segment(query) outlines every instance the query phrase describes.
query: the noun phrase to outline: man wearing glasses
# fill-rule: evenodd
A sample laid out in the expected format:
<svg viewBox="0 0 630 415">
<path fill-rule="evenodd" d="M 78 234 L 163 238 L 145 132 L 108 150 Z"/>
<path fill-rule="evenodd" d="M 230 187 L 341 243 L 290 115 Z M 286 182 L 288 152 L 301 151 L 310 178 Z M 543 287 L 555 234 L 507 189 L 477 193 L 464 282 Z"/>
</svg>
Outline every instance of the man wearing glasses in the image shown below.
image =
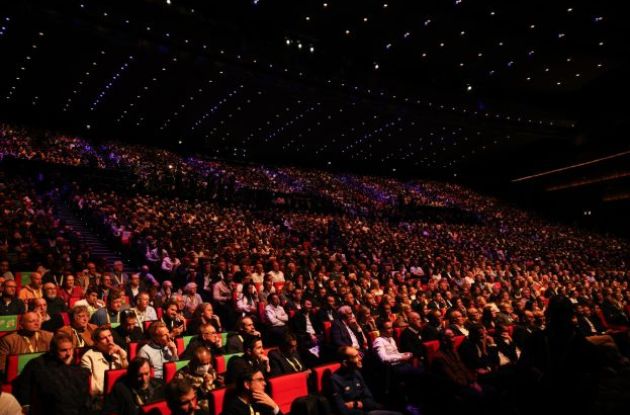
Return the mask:
<svg viewBox="0 0 630 415">
<path fill-rule="evenodd" d="M 205 323 L 200 326 L 198 335 L 191 339 L 185 350 L 179 358 L 183 360 L 191 360 L 194 351 L 200 346 L 205 347 L 211 351 L 212 355 L 221 355 L 226 352 L 222 343 L 221 335 L 217 332 L 215 327 L 209 323 Z"/>
<path fill-rule="evenodd" d="M 239 374 L 236 384 L 236 392 L 234 397 L 226 403 L 223 415 L 277 415 L 281 414 L 279 406 L 274 402 L 270 396 L 265 393 L 266 381 L 262 371 L 248 371 Z"/>
</svg>

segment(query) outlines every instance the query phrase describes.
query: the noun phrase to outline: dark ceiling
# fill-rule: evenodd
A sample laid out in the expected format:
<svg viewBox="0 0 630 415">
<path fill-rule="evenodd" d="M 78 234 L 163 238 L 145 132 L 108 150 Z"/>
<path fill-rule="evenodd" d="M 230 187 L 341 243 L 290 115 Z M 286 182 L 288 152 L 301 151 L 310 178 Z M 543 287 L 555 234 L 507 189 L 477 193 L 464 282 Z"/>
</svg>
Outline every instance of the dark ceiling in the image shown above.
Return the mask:
<svg viewBox="0 0 630 415">
<path fill-rule="evenodd" d="M 563 164 L 628 148 L 625 132 L 628 103 L 620 104 L 627 94 L 628 59 L 621 2 L 605 1 L 369 1 L 365 0 L 321 1 L 271 0 L 191 1 L 4 1 L 1 7 L 0 117 L 7 120 L 46 127 L 101 139 L 112 138 L 166 146 L 232 160 L 250 160 L 413 175 L 473 177 L 503 181 Z"/>
</svg>

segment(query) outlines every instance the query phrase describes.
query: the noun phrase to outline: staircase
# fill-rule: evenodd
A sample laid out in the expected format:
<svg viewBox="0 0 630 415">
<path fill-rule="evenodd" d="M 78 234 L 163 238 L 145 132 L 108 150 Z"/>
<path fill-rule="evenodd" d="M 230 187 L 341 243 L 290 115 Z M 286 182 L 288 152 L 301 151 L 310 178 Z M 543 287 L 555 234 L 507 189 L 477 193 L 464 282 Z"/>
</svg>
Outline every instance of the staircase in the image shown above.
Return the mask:
<svg viewBox="0 0 630 415">
<path fill-rule="evenodd" d="M 101 259 L 107 266 L 111 268 L 115 261 L 121 260 L 124 265 L 124 272 L 130 274 L 139 270 L 123 258 L 120 253 L 112 249 L 96 234 L 88 226 L 75 216 L 65 203 L 57 201 L 57 217 L 62 220 L 73 230 L 78 233 L 80 242 L 89 248 L 93 258 Z"/>
</svg>

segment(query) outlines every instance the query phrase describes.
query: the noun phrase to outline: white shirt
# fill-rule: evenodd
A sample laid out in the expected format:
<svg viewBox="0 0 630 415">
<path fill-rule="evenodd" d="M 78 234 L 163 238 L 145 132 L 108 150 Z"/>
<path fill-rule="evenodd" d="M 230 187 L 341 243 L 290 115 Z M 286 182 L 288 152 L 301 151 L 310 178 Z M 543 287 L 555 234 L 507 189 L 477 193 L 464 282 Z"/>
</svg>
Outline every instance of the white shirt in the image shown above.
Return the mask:
<svg viewBox="0 0 630 415">
<path fill-rule="evenodd" d="M 277 327 L 285 326 L 289 319 L 287 314 L 283 307 L 279 305 L 274 307 L 272 304 L 268 304 L 265 308 L 265 312 L 267 320 L 272 326 Z"/>
<path fill-rule="evenodd" d="M 380 360 L 385 363 L 397 364 L 402 362 L 404 360 L 405 354 L 398 351 L 398 348 L 393 338 L 389 337 L 382 337 L 382 336 L 375 339 L 373 345 L 374 350 L 376 351 L 378 355 Z"/>
<path fill-rule="evenodd" d="M 104 387 L 105 371 L 111 369 L 121 369 L 127 367 L 127 353 L 121 349 L 122 356 L 118 354 L 114 354 L 111 362 L 105 359 L 105 358 L 101 352 L 94 349 L 90 349 L 81 357 L 81 366 L 91 371 L 91 383 L 92 391 L 95 391 L 98 395 L 102 395 L 104 391 Z"/>
</svg>

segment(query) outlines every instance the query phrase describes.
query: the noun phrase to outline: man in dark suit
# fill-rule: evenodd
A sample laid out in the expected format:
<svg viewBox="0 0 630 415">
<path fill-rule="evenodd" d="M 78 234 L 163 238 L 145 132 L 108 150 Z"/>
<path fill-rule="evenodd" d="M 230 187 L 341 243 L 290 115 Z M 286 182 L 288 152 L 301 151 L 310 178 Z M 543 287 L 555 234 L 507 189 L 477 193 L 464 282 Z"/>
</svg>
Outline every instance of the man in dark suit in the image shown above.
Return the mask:
<svg viewBox="0 0 630 415">
<path fill-rule="evenodd" d="M 243 353 L 243 344 L 245 337 L 249 336 L 253 336 L 260 337 L 260 333 L 256 329 L 253 320 L 249 317 L 242 317 L 237 324 L 237 328 L 238 332 L 229 334 L 227 339 L 227 343 L 225 347 L 228 354 L 235 353 Z"/>
<path fill-rule="evenodd" d="M 300 357 L 297 351 L 297 341 L 295 335 L 288 333 L 283 338 L 281 343 L 278 349 L 270 351 L 268 355 L 271 371 L 271 376 L 276 376 L 300 372 L 305 370 L 305 366 Z"/>
<path fill-rule="evenodd" d="M 303 299 L 301 309 L 291 318 L 290 323 L 293 330 L 297 338 L 300 350 L 307 350 L 321 343 L 323 332 L 323 328 L 320 322 L 312 313 L 312 301 L 309 299 Z"/>
<path fill-rule="evenodd" d="M 344 305 L 338 309 L 338 318 L 334 320 L 331 329 L 331 337 L 333 346 L 337 349 L 343 346 L 351 346 L 359 350 L 363 350 L 367 349 L 367 339 L 357 322 L 350 306 Z"/>
<path fill-rule="evenodd" d="M 409 316 L 409 326 L 401 333 L 400 340 L 400 352 L 411 352 L 416 358 L 423 359 L 424 355 L 423 339 L 421 333 L 421 328 L 422 320 L 419 314 L 413 311 Z"/>
<path fill-rule="evenodd" d="M 269 358 L 264 355 L 262 340 L 258 337 L 248 336 L 244 338 L 243 348 L 244 354 L 241 356 L 236 356 L 230 359 L 228 365 L 225 378 L 226 385 L 232 384 L 236 382 L 241 374 L 249 370 L 260 371 L 267 377 L 270 373 L 270 369 Z"/>
<path fill-rule="evenodd" d="M 254 414 L 267 415 L 280 415 L 282 414 L 278 405 L 265 392 L 266 381 L 262 372 L 254 370 L 248 370 L 240 374 L 236 382 L 236 386 L 235 395 L 225 403 L 225 408 L 222 415 L 250 415 Z"/>
</svg>

